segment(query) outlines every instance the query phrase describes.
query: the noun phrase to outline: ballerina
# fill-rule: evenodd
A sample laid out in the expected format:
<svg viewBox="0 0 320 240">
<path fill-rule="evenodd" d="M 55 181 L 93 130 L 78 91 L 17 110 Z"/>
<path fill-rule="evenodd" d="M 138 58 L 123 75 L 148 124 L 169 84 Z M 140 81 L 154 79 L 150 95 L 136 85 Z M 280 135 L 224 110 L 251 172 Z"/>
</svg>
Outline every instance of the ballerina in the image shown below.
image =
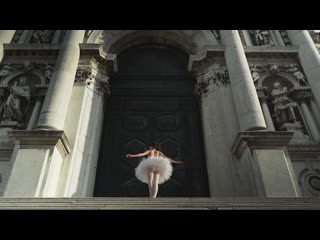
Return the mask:
<svg viewBox="0 0 320 240">
<path fill-rule="evenodd" d="M 149 190 L 149 198 L 156 198 L 158 190 L 158 184 L 161 184 L 168 180 L 171 177 L 173 169 L 170 162 L 178 164 L 183 163 L 180 161 L 174 160 L 166 156 L 160 151 L 156 150 L 156 144 L 152 143 L 153 144 L 149 144 L 149 150 L 145 151 L 145 152 L 132 155 L 133 154 L 127 154 L 127 158 L 142 157 L 146 156 L 148 157 L 143 159 L 135 170 L 135 174 L 138 179 L 143 182 L 148 184 Z"/>
</svg>

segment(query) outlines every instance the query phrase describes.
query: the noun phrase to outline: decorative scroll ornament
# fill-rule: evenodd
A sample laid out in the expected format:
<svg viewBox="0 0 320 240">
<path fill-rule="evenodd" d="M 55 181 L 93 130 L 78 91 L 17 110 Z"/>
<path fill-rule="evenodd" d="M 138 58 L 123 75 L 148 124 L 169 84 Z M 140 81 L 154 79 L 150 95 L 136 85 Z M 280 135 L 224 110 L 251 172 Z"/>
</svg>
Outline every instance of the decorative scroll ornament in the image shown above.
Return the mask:
<svg viewBox="0 0 320 240">
<path fill-rule="evenodd" d="M 287 73 L 293 76 L 297 82 L 300 86 L 307 86 L 308 84 L 306 79 L 304 75 L 300 69 L 297 64 L 291 64 L 282 66 L 275 64 L 264 65 L 260 64 L 251 64 L 250 67 L 251 74 L 254 82 L 257 82 L 263 75 L 268 74 L 275 74 L 280 72 Z"/>
</svg>

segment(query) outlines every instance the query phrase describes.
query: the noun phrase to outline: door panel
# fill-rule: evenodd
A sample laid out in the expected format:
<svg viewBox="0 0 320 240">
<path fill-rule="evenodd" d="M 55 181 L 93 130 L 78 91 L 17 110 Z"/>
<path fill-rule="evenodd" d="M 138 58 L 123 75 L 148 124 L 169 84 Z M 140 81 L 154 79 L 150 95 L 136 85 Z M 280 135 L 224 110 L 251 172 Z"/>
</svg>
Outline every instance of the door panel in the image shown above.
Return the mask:
<svg viewBox="0 0 320 240">
<path fill-rule="evenodd" d="M 147 184 L 141 182 L 135 177 L 134 170 L 143 158 L 138 158 L 130 159 L 126 158 L 126 154 L 146 151 L 148 143 L 155 141 L 157 142 L 157 148 L 169 157 L 177 160 L 182 159 L 185 164 L 179 165 L 173 164 L 174 170 L 171 179 L 159 186 L 159 191 L 158 196 L 167 197 L 175 197 L 208 196 L 206 171 L 202 151 L 200 124 L 195 105 L 190 104 L 186 105 L 192 99 L 184 98 L 150 98 L 136 98 L 132 97 L 124 98 L 118 98 L 116 97 L 110 100 L 107 110 L 108 114 L 105 125 L 100 162 L 95 194 L 97 196 L 113 196 L 144 197 L 148 196 L 148 189 Z M 114 108 L 114 101 L 122 101 L 123 108 Z"/>
</svg>

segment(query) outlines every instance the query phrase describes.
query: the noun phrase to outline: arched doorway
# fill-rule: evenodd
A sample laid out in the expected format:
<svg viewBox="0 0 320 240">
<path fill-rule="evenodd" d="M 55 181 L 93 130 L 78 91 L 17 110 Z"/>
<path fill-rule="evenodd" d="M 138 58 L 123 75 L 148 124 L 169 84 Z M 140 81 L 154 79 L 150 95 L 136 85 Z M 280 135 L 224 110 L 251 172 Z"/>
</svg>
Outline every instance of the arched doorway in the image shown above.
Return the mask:
<svg viewBox="0 0 320 240">
<path fill-rule="evenodd" d="M 158 196 L 163 197 L 209 197 L 208 183 L 203 148 L 199 109 L 193 93 L 194 82 L 191 75 L 187 70 L 188 56 L 179 50 L 163 46 L 138 46 L 124 51 L 118 55 L 118 72 L 110 77 L 112 95 L 105 107 L 105 118 L 100 148 L 100 152 L 94 196 L 103 197 L 123 196 L 128 197 L 148 197 L 148 189 L 147 185 L 137 180 L 134 174 L 134 169 L 141 159 L 127 159 L 125 154 L 145 151 L 149 142 L 156 141 L 159 149 L 171 158 L 183 160 L 184 165 L 174 165 L 174 170 L 172 178 L 160 186 Z"/>
</svg>

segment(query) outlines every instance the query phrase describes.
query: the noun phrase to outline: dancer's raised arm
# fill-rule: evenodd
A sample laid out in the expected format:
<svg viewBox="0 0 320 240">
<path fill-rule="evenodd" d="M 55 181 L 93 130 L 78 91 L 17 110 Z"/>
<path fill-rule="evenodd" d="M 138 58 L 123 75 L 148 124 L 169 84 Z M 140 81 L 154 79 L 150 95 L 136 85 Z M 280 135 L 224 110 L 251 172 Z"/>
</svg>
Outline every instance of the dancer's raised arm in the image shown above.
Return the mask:
<svg viewBox="0 0 320 240">
<path fill-rule="evenodd" d="M 129 154 L 125 155 L 127 156 L 127 158 L 142 157 L 145 156 L 149 154 L 150 150 L 148 150 L 142 153 L 134 154 Z"/>
<path fill-rule="evenodd" d="M 181 164 L 182 162 L 183 161 L 175 160 L 174 160 L 166 156 L 161 152 L 159 152 L 162 157 L 166 158 L 172 162 L 177 164 Z"/>
</svg>

